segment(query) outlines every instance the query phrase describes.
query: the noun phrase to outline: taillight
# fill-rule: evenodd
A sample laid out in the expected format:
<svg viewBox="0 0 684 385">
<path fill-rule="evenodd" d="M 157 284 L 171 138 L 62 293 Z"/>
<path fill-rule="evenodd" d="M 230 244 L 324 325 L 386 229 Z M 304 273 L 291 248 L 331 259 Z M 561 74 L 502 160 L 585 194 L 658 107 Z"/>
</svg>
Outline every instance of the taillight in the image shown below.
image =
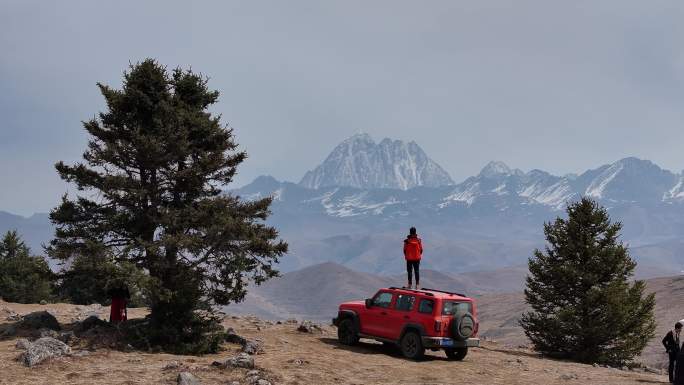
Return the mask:
<svg viewBox="0 0 684 385">
<path fill-rule="evenodd" d="M 441 332 L 441 321 L 436 320 L 434 324 L 434 331 L 437 332 Z"/>
<path fill-rule="evenodd" d="M 473 336 L 477 336 L 477 335 L 479 328 L 479 321 L 477 321 L 476 320 L 474 329 L 473 334 Z"/>
</svg>

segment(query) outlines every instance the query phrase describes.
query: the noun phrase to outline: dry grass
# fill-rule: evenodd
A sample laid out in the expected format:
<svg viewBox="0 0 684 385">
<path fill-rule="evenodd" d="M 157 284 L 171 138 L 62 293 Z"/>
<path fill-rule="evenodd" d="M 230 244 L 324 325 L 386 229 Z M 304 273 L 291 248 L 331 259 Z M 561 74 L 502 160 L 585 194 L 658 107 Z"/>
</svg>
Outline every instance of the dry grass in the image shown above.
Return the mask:
<svg viewBox="0 0 684 385">
<path fill-rule="evenodd" d="M 508 349 L 496 344 L 486 343 L 483 348 L 471 349 L 467 358 L 462 362 L 448 361 L 442 352 L 428 352 L 426 359 L 419 362 L 405 360 L 398 353 L 375 342 L 365 341 L 357 347 L 348 347 L 337 344 L 334 327 L 324 327 L 321 334 L 306 334 L 297 332 L 295 324 L 275 324 L 250 317 L 227 317 L 224 323 L 246 337 L 263 339 L 266 352 L 256 356 L 256 363 L 276 384 L 542 384 L 594 384 L 599 385 L 667 383 L 666 376 L 595 367 L 579 364 L 542 359 L 531 352 L 519 349 Z M 21 353 L 14 348 L 16 337 L 0 341 L 0 384 L 54 385 L 61 384 L 174 384 L 179 370 L 189 370 L 202 380 L 202 384 L 229 384 L 232 380 L 244 384 L 245 369 L 224 370 L 211 366 L 212 362 L 230 357 L 238 351 L 238 345 L 225 344 L 226 351 L 219 354 L 200 357 L 118 351 L 108 348 L 100 348 L 85 357 L 69 357 L 57 359 L 28 369 L 14 359 Z M 21 314 L 39 310 L 50 310 L 62 324 L 83 316 L 83 309 L 72 305 L 54 304 L 43 306 L 0 303 L 0 325 L 6 322 L 1 312 L 4 307 Z M 164 366 L 175 360 L 182 365 L 177 369 L 163 370 Z M 145 309 L 134 309 L 129 313 L 133 318 L 145 315 Z M 99 310 L 102 315 L 107 313 L 107 308 Z"/>
</svg>

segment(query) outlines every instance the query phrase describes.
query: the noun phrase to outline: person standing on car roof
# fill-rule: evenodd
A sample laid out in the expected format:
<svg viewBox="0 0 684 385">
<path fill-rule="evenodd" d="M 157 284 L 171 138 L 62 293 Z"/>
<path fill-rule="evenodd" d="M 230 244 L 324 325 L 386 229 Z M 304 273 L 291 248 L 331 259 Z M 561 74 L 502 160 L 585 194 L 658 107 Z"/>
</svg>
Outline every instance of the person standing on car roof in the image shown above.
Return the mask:
<svg viewBox="0 0 684 385">
<path fill-rule="evenodd" d="M 405 240 L 403 249 L 406 262 L 408 278 L 408 288 L 411 288 L 412 284 L 412 273 L 415 272 L 416 289 L 418 289 L 420 276 L 419 275 L 419 267 L 423 251 L 422 243 L 421 239 L 417 237 L 417 232 L 415 227 L 411 227 L 409 234 Z"/>
</svg>

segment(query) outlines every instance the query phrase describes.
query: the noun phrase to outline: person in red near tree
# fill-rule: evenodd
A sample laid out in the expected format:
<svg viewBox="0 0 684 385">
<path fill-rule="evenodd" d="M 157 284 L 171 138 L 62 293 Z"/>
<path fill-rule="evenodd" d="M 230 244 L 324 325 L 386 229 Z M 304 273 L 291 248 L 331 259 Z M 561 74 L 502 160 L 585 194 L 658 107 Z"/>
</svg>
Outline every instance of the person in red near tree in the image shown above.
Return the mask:
<svg viewBox="0 0 684 385">
<path fill-rule="evenodd" d="M 130 293 L 127 285 L 121 282 L 117 282 L 109 287 L 107 293 L 112 299 L 110 313 L 110 323 L 119 323 L 127 320 L 127 303 L 130 298 Z"/>
<path fill-rule="evenodd" d="M 423 250 L 421 239 L 417 237 L 417 232 L 415 227 L 411 227 L 409 234 L 405 240 L 403 249 L 406 262 L 408 278 L 408 288 L 411 288 L 412 284 L 412 273 L 415 272 L 416 290 L 419 286 L 419 268 Z"/>
</svg>

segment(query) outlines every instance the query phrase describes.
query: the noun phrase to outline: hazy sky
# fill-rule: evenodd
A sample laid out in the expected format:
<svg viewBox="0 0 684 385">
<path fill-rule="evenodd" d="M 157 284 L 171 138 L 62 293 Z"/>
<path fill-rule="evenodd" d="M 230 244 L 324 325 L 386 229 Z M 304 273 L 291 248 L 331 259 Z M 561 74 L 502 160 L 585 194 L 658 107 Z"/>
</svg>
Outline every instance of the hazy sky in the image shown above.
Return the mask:
<svg viewBox="0 0 684 385">
<path fill-rule="evenodd" d="M 494 158 L 524 170 L 540 168 L 559 174 L 581 171 L 628 156 L 642 157 L 677 172 L 684 168 L 684 11 L 683 1 L 562 1 L 367 1 L 144 1 L 50 1 L 0 0 L 0 210 L 27 215 L 52 208 L 67 189 L 52 167 L 57 160 L 75 161 L 83 152 L 87 138 L 80 123 L 104 108 L 95 83 L 99 81 L 119 88 L 126 65 L 152 56 L 170 67 L 190 67 L 211 77 L 210 86 L 222 92 L 215 110 L 236 130 L 238 141 L 251 157 L 240 169 L 236 187 L 263 173 L 294 182 L 321 161 L 338 142 L 360 130 L 369 133 L 377 140 L 387 137 L 416 141 L 459 182 Z"/>
</svg>

